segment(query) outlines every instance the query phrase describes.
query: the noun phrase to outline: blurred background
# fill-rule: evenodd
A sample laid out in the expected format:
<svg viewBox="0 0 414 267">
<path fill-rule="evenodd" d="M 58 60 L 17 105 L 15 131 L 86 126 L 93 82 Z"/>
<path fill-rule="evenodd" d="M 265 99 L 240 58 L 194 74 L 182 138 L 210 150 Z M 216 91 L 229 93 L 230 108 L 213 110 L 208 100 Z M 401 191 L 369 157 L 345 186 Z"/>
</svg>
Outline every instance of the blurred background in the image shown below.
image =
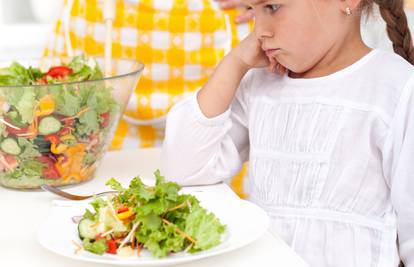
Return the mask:
<svg viewBox="0 0 414 267">
<path fill-rule="evenodd" d="M 41 56 L 47 40 L 53 28 L 55 21 L 60 15 L 64 0 L 0 0 L 0 60 L 6 60 L 20 58 L 32 58 Z"/>
<path fill-rule="evenodd" d="M 6 60 L 20 58 L 32 58 L 41 56 L 47 41 L 52 31 L 55 20 L 61 15 L 64 0 L 0 0 L 0 60 Z M 373 13 L 368 20 L 363 20 L 363 37 L 370 46 L 378 48 L 391 49 L 391 44 L 386 36 L 384 23 L 377 12 Z M 406 0 L 407 12 L 409 19 L 411 29 L 414 30 L 414 0 Z"/>
</svg>

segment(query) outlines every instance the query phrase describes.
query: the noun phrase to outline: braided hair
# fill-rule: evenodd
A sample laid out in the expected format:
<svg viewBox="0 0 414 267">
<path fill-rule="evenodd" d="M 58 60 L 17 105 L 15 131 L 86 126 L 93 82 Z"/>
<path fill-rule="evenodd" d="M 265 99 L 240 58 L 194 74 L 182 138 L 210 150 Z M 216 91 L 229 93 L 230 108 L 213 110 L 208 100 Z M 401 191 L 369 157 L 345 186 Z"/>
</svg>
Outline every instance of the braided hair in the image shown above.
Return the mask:
<svg viewBox="0 0 414 267">
<path fill-rule="evenodd" d="M 414 50 L 412 38 L 409 27 L 408 26 L 407 17 L 404 10 L 404 0 L 366 0 L 362 4 L 368 7 L 372 6 L 375 2 L 379 7 L 380 13 L 382 17 L 386 23 L 386 29 L 389 37 L 393 44 L 394 52 L 398 54 L 414 65 Z"/>
</svg>

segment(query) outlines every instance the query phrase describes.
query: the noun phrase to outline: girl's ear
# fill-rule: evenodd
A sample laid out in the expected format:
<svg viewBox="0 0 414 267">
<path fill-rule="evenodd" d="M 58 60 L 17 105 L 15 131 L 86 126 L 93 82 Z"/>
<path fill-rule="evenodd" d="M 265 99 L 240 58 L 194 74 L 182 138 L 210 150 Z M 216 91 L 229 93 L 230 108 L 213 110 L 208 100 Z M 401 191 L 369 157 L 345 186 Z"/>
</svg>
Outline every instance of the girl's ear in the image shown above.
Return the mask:
<svg viewBox="0 0 414 267">
<path fill-rule="evenodd" d="M 357 10 L 363 0 L 339 0 L 340 2 L 340 7 L 342 12 L 347 15 L 351 15 L 355 10 Z"/>
</svg>

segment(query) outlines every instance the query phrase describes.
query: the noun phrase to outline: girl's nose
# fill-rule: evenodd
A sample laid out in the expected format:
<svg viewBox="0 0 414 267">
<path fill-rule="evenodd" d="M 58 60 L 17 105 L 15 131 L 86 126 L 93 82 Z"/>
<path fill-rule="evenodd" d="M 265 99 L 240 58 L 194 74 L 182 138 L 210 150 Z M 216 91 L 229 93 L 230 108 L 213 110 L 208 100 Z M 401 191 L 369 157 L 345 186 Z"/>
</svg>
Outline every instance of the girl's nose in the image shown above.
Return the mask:
<svg viewBox="0 0 414 267">
<path fill-rule="evenodd" d="M 256 23 L 254 30 L 257 38 L 261 40 L 266 38 L 270 38 L 274 36 L 274 35 L 273 31 L 270 30 L 265 27 L 261 26 Z"/>
</svg>

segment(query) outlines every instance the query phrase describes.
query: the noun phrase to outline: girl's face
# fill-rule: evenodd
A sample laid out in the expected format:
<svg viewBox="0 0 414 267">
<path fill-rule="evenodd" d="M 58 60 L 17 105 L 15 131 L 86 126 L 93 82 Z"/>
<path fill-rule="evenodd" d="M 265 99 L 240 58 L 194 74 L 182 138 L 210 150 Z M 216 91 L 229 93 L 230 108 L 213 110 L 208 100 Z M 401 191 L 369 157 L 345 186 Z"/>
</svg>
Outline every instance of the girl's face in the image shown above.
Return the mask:
<svg viewBox="0 0 414 267">
<path fill-rule="evenodd" d="M 345 39 L 351 27 L 357 25 L 351 16 L 346 16 L 343 11 L 346 6 L 345 0 L 244 0 L 245 4 L 254 11 L 255 19 L 255 33 L 268 57 L 272 57 L 289 70 L 295 73 L 304 73 L 316 66 L 330 51 L 338 48 Z"/>
</svg>

